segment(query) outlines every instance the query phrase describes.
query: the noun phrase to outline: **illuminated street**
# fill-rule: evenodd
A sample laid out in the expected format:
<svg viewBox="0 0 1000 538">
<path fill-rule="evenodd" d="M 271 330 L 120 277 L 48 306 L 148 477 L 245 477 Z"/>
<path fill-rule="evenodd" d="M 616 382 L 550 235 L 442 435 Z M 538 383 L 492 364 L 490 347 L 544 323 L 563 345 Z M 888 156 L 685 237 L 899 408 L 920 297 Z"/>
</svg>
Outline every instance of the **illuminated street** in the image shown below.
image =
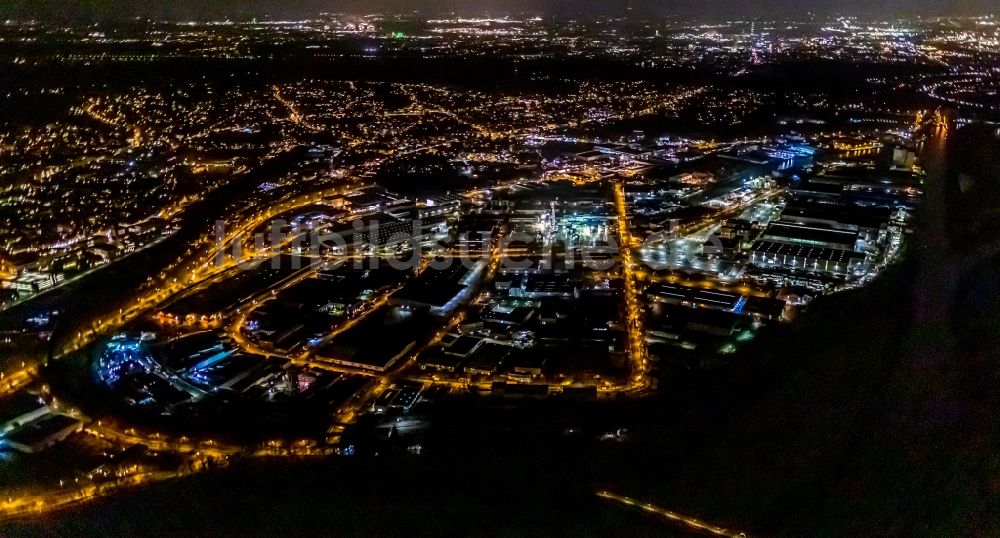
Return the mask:
<svg viewBox="0 0 1000 538">
<path fill-rule="evenodd" d="M 642 510 L 662 517 L 670 521 L 679 523 L 697 531 L 701 531 L 709 534 L 734 538 L 741 538 L 747 535 L 741 532 L 735 532 L 689 517 L 661 508 L 651 503 L 645 503 L 632 498 L 619 495 L 606 491 L 599 491 L 596 496 L 630 507 L 634 507 Z"/>
</svg>

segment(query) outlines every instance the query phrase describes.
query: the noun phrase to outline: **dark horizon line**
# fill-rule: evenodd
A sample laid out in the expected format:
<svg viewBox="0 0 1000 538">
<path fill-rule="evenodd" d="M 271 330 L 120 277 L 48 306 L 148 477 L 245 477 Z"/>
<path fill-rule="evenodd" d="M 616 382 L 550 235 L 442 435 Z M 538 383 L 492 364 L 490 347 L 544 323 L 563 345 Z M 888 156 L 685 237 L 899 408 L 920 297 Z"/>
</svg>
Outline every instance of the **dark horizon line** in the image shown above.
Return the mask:
<svg viewBox="0 0 1000 538">
<path fill-rule="evenodd" d="M 46 17 L 12 14 L 6 15 L 0 10 L 1 23 L 124 23 L 128 22 L 177 23 L 191 22 L 208 23 L 248 23 L 265 21 L 278 22 L 298 22 L 321 19 L 325 17 L 391 17 L 403 19 L 408 17 L 511 18 L 514 23 L 520 18 L 531 18 L 538 17 L 546 21 L 582 21 L 615 19 L 636 22 L 663 22 L 712 23 L 716 24 L 749 22 L 766 23 L 801 23 L 817 21 L 832 21 L 839 18 L 851 18 L 870 23 L 900 21 L 912 22 L 951 19 L 964 19 L 969 20 L 995 17 L 994 13 L 962 14 L 895 15 L 877 14 L 854 14 L 835 12 L 825 14 L 809 13 L 796 16 L 750 15 L 744 17 L 734 16 L 684 16 L 663 14 L 636 16 L 599 13 L 584 13 L 555 15 L 539 11 L 505 11 L 485 10 L 477 12 L 414 10 L 405 12 L 385 10 L 365 12 L 333 11 L 323 11 L 310 14 L 238 13 L 227 14 L 165 15 L 83 14 Z"/>
</svg>

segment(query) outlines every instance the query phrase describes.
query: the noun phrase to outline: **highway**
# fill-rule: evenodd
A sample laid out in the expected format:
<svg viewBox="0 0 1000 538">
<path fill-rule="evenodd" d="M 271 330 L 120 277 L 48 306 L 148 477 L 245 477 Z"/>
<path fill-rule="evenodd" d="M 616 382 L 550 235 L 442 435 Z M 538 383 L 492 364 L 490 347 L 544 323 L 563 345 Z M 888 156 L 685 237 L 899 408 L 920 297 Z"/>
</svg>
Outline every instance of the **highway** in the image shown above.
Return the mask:
<svg viewBox="0 0 1000 538">
<path fill-rule="evenodd" d="M 76 338 L 62 350 L 61 355 L 74 352 L 90 344 L 100 336 L 112 332 L 141 314 L 171 298 L 181 292 L 209 281 L 245 261 L 236 259 L 232 254 L 235 243 L 243 244 L 258 227 L 284 213 L 320 202 L 327 197 L 342 194 L 353 189 L 346 186 L 341 186 L 318 191 L 281 202 L 258 212 L 251 218 L 242 223 L 218 241 L 207 239 L 198 244 L 203 250 L 192 254 L 191 259 L 196 260 L 188 265 L 191 269 L 181 271 L 178 277 L 174 277 L 164 286 L 154 288 L 137 297 L 134 305 L 106 319 L 96 319 L 92 328 L 79 331 Z"/>
<path fill-rule="evenodd" d="M 619 248 L 622 263 L 626 308 L 626 326 L 631 367 L 630 381 L 626 386 L 626 390 L 641 390 L 647 387 L 651 381 L 647 378 L 647 352 L 645 343 L 644 310 L 641 300 L 635 269 L 636 263 L 632 248 L 632 239 L 626 198 L 624 192 L 624 185 L 620 181 L 614 185 L 614 195 L 618 226 Z"/>
<path fill-rule="evenodd" d="M 109 424 L 105 424 L 101 421 L 95 421 L 84 428 L 84 432 L 99 438 L 128 446 L 135 444 L 142 444 L 154 451 L 202 455 L 209 457 L 222 458 L 232 455 L 246 453 L 252 450 L 246 447 L 222 444 L 213 440 L 194 441 L 184 436 L 174 439 L 158 433 L 144 434 L 133 428 L 118 429 Z"/>
<path fill-rule="evenodd" d="M 37 372 L 37 367 L 31 366 L 27 366 L 22 362 L 22 369 L 14 372 L 8 373 L 0 372 L 0 397 L 10 396 L 31 382 Z"/>
<path fill-rule="evenodd" d="M 0 515 L 7 518 L 34 517 L 50 512 L 67 508 L 149 483 L 185 476 L 195 471 L 150 471 L 131 474 L 113 481 L 79 486 L 74 485 L 43 493 L 14 496 L 0 499 Z"/>
<path fill-rule="evenodd" d="M 642 502 L 632 498 L 615 494 L 605 490 L 600 490 L 595 494 L 600 498 L 632 508 L 636 508 L 682 525 L 690 529 L 728 538 L 746 538 L 746 534 L 742 532 L 732 531 L 703 521 L 698 519 L 673 512 L 649 503 Z"/>
<path fill-rule="evenodd" d="M 262 293 L 245 303 L 246 308 L 239 308 L 240 312 L 235 321 L 227 328 L 227 332 L 236 346 L 249 353 L 266 357 L 279 357 L 298 365 L 310 366 L 327 371 L 368 376 L 375 376 L 373 372 L 362 369 L 339 365 L 327 358 L 311 356 L 313 351 L 307 350 L 297 356 L 287 355 L 264 349 L 247 339 L 242 332 L 242 328 L 246 321 L 247 316 L 260 306 L 277 291 L 294 285 L 314 275 L 316 270 L 310 268 L 285 281 L 284 285 Z M 334 337 L 355 326 L 386 303 L 393 292 L 397 290 L 402 286 L 397 286 L 385 292 L 371 304 L 359 315 L 346 321 L 326 335 L 323 339 L 311 348 L 319 348 L 331 341 Z"/>
</svg>

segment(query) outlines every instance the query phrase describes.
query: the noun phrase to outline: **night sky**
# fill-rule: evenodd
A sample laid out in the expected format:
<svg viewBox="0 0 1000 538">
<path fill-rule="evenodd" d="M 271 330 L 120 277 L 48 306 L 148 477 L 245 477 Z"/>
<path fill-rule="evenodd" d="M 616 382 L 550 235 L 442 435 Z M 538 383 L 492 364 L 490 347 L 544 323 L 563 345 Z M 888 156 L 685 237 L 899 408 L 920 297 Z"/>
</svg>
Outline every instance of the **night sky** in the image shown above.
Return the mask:
<svg viewBox="0 0 1000 538">
<path fill-rule="evenodd" d="M 805 15 L 811 11 L 819 15 L 846 14 L 892 16 L 981 15 L 997 11 L 997 0 L 837 0 L 786 0 L 764 1 L 738 0 L 413 0 L 75 0 L 1 0 L 0 16 L 46 20 L 95 19 L 142 17 L 163 17 L 180 19 L 238 17 L 300 17 L 314 15 L 324 11 L 362 14 L 376 12 L 454 12 L 462 14 L 531 12 L 543 15 L 629 15 L 633 17 L 673 15 L 685 18 L 712 19 Z"/>
</svg>

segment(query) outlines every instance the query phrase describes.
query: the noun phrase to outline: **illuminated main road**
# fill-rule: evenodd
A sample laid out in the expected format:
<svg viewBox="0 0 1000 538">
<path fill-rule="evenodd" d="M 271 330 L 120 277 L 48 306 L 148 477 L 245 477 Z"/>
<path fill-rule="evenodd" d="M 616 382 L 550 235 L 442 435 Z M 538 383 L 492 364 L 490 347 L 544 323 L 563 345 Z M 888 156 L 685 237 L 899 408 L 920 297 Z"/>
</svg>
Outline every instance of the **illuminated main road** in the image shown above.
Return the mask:
<svg viewBox="0 0 1000 538">
<path fill-rule="evenodd" d="M 22 362 L 22 369 L 10 373 L 0 372 L 0 397 L 4 397 L 13 394 L 31 382 L 37 372 L 37 368 L 33 366 L 27 366 Z"/>
<path fill-rule="evenodd" d="M 78 331 L 76 338 L 63 348 L 59 356 L 77 351 L 91 344 L 103 335 L 109 334 L 139 316 L 181 292 L 203 284 L 248 260 L 253 259 L 254 253 L 252 249 L 235 249 L 234 245 L 253 245 L 251 233 L 265 223 L 284 213 L 321 202 L 326 198 L 346 193 L 357 187 L 338 186 L 295 197 L 258 211 L 238 224 L 222 238 L 214 239 L 208 236 L 197 243 L 195 252 L 188 257 L 190 261 L 181 268 L 175 277 L 170 278 L 164 284 L 139 295 L 133 305 L 105 318 L 95 320 L 91 328 Z M 243 252 L 242 260 L 235 257 L 234 251 Z"/>
<path fill-rule="evenodd" d="M 625 292 L 626 322 L 629 355 L 631 368 L 630 379 L 625 390 L 641 390 L 647 388 L 650 382 L 646 374 L 648 364 L 644 325 L 644 312 L 640 297 L 635 269 L 635 258 L 633 254 L 631 233 L 623 182 L 617 182 L 614 186 L 614 199 L 617 216 L 619 243 L 619 250 L 621 258 Z"/>
<path fill-rule="evenodd" d="M 595 493 L 599 497 L 629 507 L 637 508 L 685 526 L 691 529 L 729 538 L 746 538 L 746 533 L 733 531 L 687 516 L 668 510 L 646 502 L 642 502 L 632 498 L 615 494 L 604 489 Z"/>
</svg>

